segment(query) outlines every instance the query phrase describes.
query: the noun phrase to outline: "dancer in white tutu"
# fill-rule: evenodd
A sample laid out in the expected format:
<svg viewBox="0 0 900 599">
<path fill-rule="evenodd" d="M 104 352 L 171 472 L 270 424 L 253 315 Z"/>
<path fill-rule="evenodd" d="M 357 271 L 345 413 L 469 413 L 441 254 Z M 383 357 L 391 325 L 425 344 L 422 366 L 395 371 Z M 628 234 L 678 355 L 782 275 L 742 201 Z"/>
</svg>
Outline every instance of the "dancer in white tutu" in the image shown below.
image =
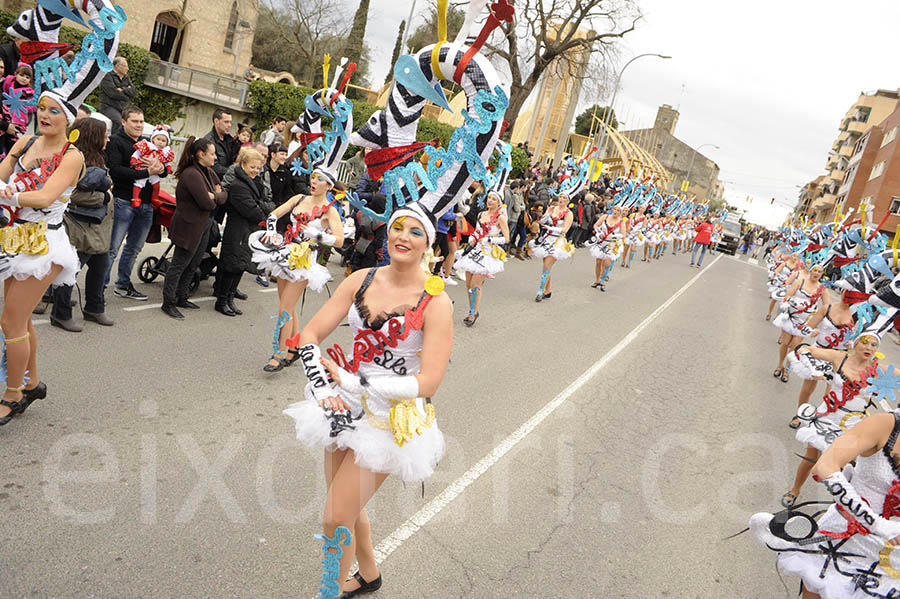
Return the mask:
<svg viewBox="0 0 900 599">
<path fill-rule="evenodd" d="M 94 0 L 77 3 L 93 27 L 92 39 L 85 39 L 85 49 L 93 43 L 90 52 L 83 50 L 78 55 L 79 70 L 59 79 L 66 82 L 58 88 L 41 91 L 37 105 L 36 120 L 40 136 L 21 136 L 0 165 L 0 202 L 13 216 L 10 226 L 0 230 L 0 277 L 4 282 L 4 305 L 0 322 L 5 340 L 6 387 L 0 400 L 0 426 L 8 423 L 15 415 L 23 413 L 34 400 L 46 398 L 47 388 L 40 378 L 37 367 L 37 336 L 31 320 L 32 312 L 51 283 L 74 286 L 79 264 L 77 253 L 68 238 L 63 222 L 70 195 L 84 172 L 84 158 L 72 143 L 78 136 L 67 137 L 67 128 L 75 121 L 77 108 L 105 75 L 100 59 L 110 67 L 118 47 L 119 31 L 126 21 L 123 13 L 106 0 Z M 41 6 L 23 12 L 7 32 L 18 40 L 53 42 L 57 40 L 62 18 Z M 55 79 L 60 73 L 48 67 Z"/>
<path fill-rule="evenodd" d="M 500 193 L 492 189 L 487 195 L 486 200 L 487 209 L 480 214 L 475 232 L 469 236 L 467 248 L 461 251 L 461 257 L 455 262 L 457 270 L 465 271 L 466 284 L 469 301 L 469 312 L 462 322 L 471 328 L 479 316 L 479 309 L 482 296 L 482 287 L 486 278 L 492 278 L 503 271 L 507 255 L 501 246 L 509 242 L 509 230 L 505 206 L 502 205 Z"/>
<path fill-rule="evenodd" d="M 815 345 L 820 348 L 829 349 L 845 350 L 850 342 L 854 324 L 854 319 L 849 307 L 848 292 L 844 291 L 841 295 L 841 300 L 837 302 L 823 301 L 817 311 L 809 320 L 806 325 L 816 336 Z M 788 358 L 792 371 L 804 379 L 798 397 L 798 408 L 809 401 L 818 383 L 818 378 L 807 371 L 794 368 L 789 353 Z M 795 415 L 790 423 L 790 427 L 796 429 L 800 424 L 799 418 Z M 829 299 L 829 293 L 827 290 L 823 296 L 823 300 Z"/>
<path fill-rule="evenodd" d="M 324 136 L 328 144 L 317 138 L 312 143 L 315 151 L 308 151 L 311 164 L 307 165 L 295 160 L 293 167 L 302 171 L 310 169 L 310 196 L 296 195 L 275 209 L 267 218 L 266 230 L 251 234 L 249 240 L 253 261 L 277 280 L 279 308 L 274 335 L 272 356 L 262 369 L 267 372 L 277 372 L 297 361 L 300 355 L 285 346 L 285 340 L 296 335 L 300 329 L 296 306 L 307 287 L 319 293 L 332 277 L 326 267 L 318 263 L 318 246 L 342 247 L 345 230 L 338 211 L 333 189 L 338 181 L 337 169 L 349 143 L 348 136 L 352 128 L 352 102 L 341 92 L 349 77 L 350 69 L 339 86 L 341 69 L 337 69 L 333 85 L 307 96 L 305 101 L 306 109 L 292 129 L 314 138 Z M 277 221 L 289 213 L 291 222 L 284 234 L 277 233 Z M 320 133 L 323 114 L 332 117 L 332 125 L 327 134 Z"/>
<path fill-rule="evenodd" d="M 792 487 L 782 498 L 783 506 L 788 507 L 793 505 L 816 459 L 839 436 L 851 428 L 868 415 L 867 411 L 872 407 L 872 396 L 865 391 L 868 379 L 878 375 L 878 364 L 876 356 L 880 341 L 875 334 L 863 334 L 853 342 L 850 350 L 842 351 L 802 345 L 791 353 L 791 367 L 803 377 L 826 381 L 829 386 L 818 409 L 807 403 L 799 407 L 797 414 L 801 424 L 795 435 L 798 441 L 807 444 L 806 460 L 800 461 Z"/>
<path fill-rule="evenodd" d="M 818 264 L 812 266 L 807 277 L 794 282 L 788 290 L 785 299 L 782 303 L 782 312 L 771 322 L 781 330 L 779 345 L 779 363 L 772 375 L 786 383 L 789 378 L 788 371 L 784 367 L 784 362 L 787 355 L 804 337 L 812 333 L 812 329 L 805 324 L 816 311 L 826 289 L 820 282 L 822 267 Z"/>
<path fill-rule="evenodd" d="M 574 246 L 566 240 L 566 234 L 573 222 L 573 216 L 568 207 L 569 196 L 563 191 L 547 209 L 540 221 L 541 231 L 538 237 L 529 244 L 534 256 L 542 259 L 542 271 L 540 285 L 535 299 L 536 303 L 550 298 L 552 293 L 551 286 L 552 268 L 556 261 L 571 258 L 574 254 Z"/>
<path fill-rule="evenodd" d="M 778 553 L 777 566 L 780 571 L 801 577 L 801 598 L 806 599 L 851 599 L 892 598 L 900 596 L 900 557 L 896 550 L 900 542 L 900 450 L 896 445 L 900 432 L 900 413 L 876 414 L 863 421 L 838 438 L 824 453 L 812 469 L 815 480 L 822 483 L 834 502 L 819 518 L 821 502 L 813 502 L 809 507 L 798 503 L 798 509 L 789 509 L 778 514 L 756 513 L 750 519 L 750 531 L 757 541 Z M 848 480 L 843 469 L 855 460 L 852 478 Z"/>
<path fill-rule="evenodd" d="M 296 195 L 274 210 L 266 219 L 266 230 L 252 233 L 248 241 L 253 252 L 253 261 L 277 280 L 279 303 L 279 317 L 276 329 L 278 344 L 269 361 L 264 367 L 265 372 L 275 372 L 295 362 L 299 357 L 298 351 L 287 348 L 285 340 L 299 332 L 299 321 L 296 309 L 297 303 L 307 286 L 314 291 L 321 291 L 331 278 L 328 269 L 317 262 L 317 248 L 319 244 L 341 247 L 344 239 L 344 226 L 334 205 L 327 197 L 334 183 L 333 175 L 323 170 L 315 170 L 310 177 L 310 196 Z M 284 235 L 277 233 L 276 226 L 278 219 L 289 213 L 292 223 Z"/>
<path fill-rule="evenodd" d="M 625 249 L 622 259 L 622 263 L 625 268 L 630 268 L 630 265 L 638 250 L 644 246 L 645 241 L 644 232 L 647 222 L 647 218 L 645 214 L 646 206 L 642 204 L 627 220 L 627 232 L 625 240 Z"/>
<path fill-rule="evenodd" d="M 344 581 L 355 558 L 360 571 L 342 586 L 347 598 L 361 589 L 374 590 L 381 586 L 381 576 L 375 561 L 370 523 L 365 506 L 389 475 L 399 476 L 404 482 L 423 481 L 431 475 L 445 448 L 430 398 L 436 394 L 448 366 L 452 345 L 452 306 L 439 277 L 429 277 L 419 264 L 436 237 L 433 217 L 416 204 L 410 204 L 394 212 L 389 222 L 388 239 L 389 266 L 354 272 L 340 284 L 334 294 L 301 331 L 297 347 L 308 379 L 304 400 L 288 407 L 284 412 L 295 420 L 297 438 L 308 446 L 324 447 L 327 493 L 324 516 L 324 535 L 333 539 L 340 526 L 350 531 L 352 543 L 344 550 L 337 581 Z M 352 359 L 337 346 L 327 351 L 330 359 L 323 358 L 319 347 L 346 317 L 354 334 Z"/>
<path fill-rule="evenodd" d="M 622 241 L 627 233 L 621 207 L 617 205 L 612 208 L 612 214 L 604 214 L 598 217 L 593 230 L 593 235 L 589 241 L 590 253 L 595 259 L 595 282 L 590 286 L 594 288 L 599 287 L 601 291 L 605 291 L 605 283 L 612 268 L 613 263 L 622 251 Z"/>
<path fill-rule="evenodd" d="M 770 302 L 768 311 L 765 320 L 769 321 L 776 304 L 780 303 L 785 297 L 786 287 L 792 283 L 798 277 L 797 272 L 800 267 L 801 261 L 795 254 L 789 254 L 787 258 L 778 263 L 772 268 L 767 285 L 767 291 L 770 295 Z M 783 254 L 779 255 L 783 258 Z"/>
</svg>

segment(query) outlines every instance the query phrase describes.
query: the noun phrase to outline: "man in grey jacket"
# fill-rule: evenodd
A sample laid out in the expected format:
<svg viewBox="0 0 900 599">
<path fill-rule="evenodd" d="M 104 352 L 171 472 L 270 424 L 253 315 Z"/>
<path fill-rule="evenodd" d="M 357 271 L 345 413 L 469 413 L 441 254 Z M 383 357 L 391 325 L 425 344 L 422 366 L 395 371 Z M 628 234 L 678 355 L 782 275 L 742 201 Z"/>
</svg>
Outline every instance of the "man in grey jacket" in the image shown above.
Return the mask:
<svg viewBox="0 0 900 599">
<path fill-rule="evenodd" d="M 128 76 L 128 61 L 123 57 L 119 56 L 113 60 L 113 69 L 102 80 L 100 86 L 99 111 L 110 119 L 113 124 L 113 134 L 122 128 L 122 112 L 131 102 L 138 92 Z"/>
</svg>

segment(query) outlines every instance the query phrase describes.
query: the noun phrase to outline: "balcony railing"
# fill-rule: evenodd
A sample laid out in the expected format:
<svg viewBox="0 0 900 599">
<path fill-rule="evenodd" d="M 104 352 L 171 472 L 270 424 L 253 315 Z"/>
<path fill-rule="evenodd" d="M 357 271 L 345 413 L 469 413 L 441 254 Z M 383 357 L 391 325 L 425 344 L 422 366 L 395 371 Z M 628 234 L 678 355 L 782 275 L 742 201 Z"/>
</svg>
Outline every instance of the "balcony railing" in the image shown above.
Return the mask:
<svg viewBox="0 0 900 599">
<path fill-rule="evenodd" d="M 245 81 L 159 60 L 151 59 L 148 64 L 148 69 L 144 84 L 157 89 L 174 93 L 225 107 L 241 110 L 245 110 L 249 92 L 249 84 Z"/>
</svg>

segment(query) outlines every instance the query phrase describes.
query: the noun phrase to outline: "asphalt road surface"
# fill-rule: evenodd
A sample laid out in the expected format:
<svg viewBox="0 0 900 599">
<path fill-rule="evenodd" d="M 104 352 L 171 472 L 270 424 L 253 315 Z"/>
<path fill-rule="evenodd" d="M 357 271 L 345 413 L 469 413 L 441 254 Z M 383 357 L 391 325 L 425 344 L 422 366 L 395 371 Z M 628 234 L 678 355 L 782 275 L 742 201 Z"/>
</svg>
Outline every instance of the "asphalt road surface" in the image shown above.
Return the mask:
<svg viewBox="0 0 900 599">
<path fill-rule="evenodd" d="M 389 479 L 369 505 L 385 585 L 374 598 L 612 597 L 767 598 L 787 596 L 774 570 L 774 555 L 745 535 L 723 540 L 744 528 L 751 512 L 775 510 L 792 477 L 800 449 L 787 425 L 800 383 L 774 380 L 777 331 L 762 319 L 767 305 L 763 269 L 752 260 L 708 256 L 704 269 L 689 268 L 686 254 L 615 271 L 606 293 L 591 288 L 594 260 L 584 250 L 554 269 L 552 300 L 533 303 L 541 266 L 512 259 L 503 274 L 485 285 L 480 319 L 472 330 L 461 325 L 465 303 L 464 285 L 447 288 L 457 307 L 452 364 L 435 401 L 439 423 L 447 439 L 447 454 L 424 488 Z M 243 317 L 227 318 L 214 312 L 210 300 L 180 323 L 160 313 L 161 281 L 137 287 L 151 296 L 146 305 L 109 295 L 108 312 L 117 322 L 110 330 L 87 323 L 84 333 L 72 334 L 51 327 L 38 315 L 40 373 L 51 394 L 0 431 L 0 597 L 265 597 L 314 597 L 319 584 L 320 543 L 316 541 L 324 495 L 321 452 L 304 449 L 293 438 L 293 422 L 280 411 L 301 396 L 305 379 L 296 367 L 272 375 L 261 371 L 271 348 L 277 297 L 245 276 Z M 308 295 L 305 319 L 324 302 L 325 296 Z M 330 341 L 349 342 L 349 328 L 340 328 Z M 196 298 L 211 294 L 210 282 L 202 283 Z M 898 348 L 885 339 L 889 360 Z M 805 499 L 819 491 L 809 482 Z"/>
</svg>

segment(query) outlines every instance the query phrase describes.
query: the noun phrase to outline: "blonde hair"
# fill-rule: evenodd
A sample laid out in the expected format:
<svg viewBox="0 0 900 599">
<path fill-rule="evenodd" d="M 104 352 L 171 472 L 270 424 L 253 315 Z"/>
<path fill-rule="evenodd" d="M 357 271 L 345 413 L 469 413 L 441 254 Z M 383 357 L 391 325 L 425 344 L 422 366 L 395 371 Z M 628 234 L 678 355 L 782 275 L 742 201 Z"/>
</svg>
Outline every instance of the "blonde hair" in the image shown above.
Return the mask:
<svg viewBox="0 0 900 599">
<path fill-rule="evenodd" d="M 246 146 L 241 148 L 238 154 L 237 160 L 240 165 L 243 165 L 248 162 L 253 161 L 265 162 L 265 160 L 261 153 L 251 146 Z"/>
</svg>

